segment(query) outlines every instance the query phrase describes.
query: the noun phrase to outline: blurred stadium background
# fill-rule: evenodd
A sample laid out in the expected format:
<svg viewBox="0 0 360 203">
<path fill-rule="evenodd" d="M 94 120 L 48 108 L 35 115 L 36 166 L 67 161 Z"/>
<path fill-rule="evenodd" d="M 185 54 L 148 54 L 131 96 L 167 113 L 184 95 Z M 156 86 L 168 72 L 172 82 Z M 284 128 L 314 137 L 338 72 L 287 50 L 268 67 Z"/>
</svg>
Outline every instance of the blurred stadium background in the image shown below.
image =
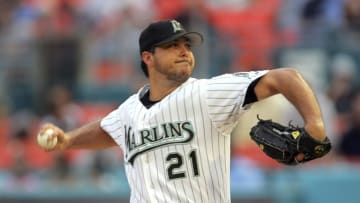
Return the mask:
<svg viewBox="0 0 360 203">
<path fill-rule="evenodd" d="M 232 202 L 281 203 L 360 203 L 360 96 L 359 92 L 360 50 L 360 0 L 0 0 L 0 202 L 128 202 L 129 191 L 123 169 L 121 151 L 117 149 L 98 151 L 72 151 L 64 153 L 43 153 L 35 144 L 36 131 L 41 123 L 51 121 L 68 130 L 105 115 L 147 81 L 140 69 L 137 37 L 141 29 L 152 20 L 174 18 L 183 23 L 188 29 L 202 32 L 205 36 L 205 42 L 203 46 L 194 50 L 197 58 L 197 67 L 194 76 L 202 78 L 229 72 L 255 70 L 291 66 L 303 73 L 316 92 L 324 114 L 327 133 L 334 145 L 334 150 L 326 157 L 298 167 L 284 167 L 265 157 L 248 138 L 249 127 L 256 123 L 256 114 L 285 123 L 291 120 L 301 126 L 302 122 L 297 113 L 283 97 L 276 96 L 257 104 L 247 113 L 251 119 L 241 119 L 233 134 L 232 179 Z"/>
</svg>

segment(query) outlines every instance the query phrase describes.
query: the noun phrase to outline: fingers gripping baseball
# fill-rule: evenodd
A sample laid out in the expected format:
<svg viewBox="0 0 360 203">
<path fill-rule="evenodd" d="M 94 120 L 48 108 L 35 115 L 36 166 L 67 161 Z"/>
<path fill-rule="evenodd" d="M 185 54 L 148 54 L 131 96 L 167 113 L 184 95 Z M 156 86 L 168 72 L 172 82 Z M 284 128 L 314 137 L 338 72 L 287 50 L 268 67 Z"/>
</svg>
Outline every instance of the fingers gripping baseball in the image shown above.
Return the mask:
<svg viewBox="0 0 360 203">
<path fill-rule="evenodd" d="M 44 150 L 46 151 L 61 150 L 65 148 L 65 142 L 66 144 L 64 132 L 61 129 L 54 125 L 50 124 L 46 124 L 41 127 L 41 128 L 37 136 L 37 142 L 40 147 Z"/>
</svg>

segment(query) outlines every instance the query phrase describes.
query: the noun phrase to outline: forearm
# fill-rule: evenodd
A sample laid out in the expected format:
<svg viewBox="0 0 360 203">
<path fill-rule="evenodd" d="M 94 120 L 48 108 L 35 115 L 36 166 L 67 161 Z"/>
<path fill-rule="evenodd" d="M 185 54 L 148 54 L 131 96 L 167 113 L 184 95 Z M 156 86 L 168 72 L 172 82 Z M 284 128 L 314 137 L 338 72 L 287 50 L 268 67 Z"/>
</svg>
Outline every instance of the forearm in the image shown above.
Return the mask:
<svg viewBox="0 0 360 203">
<path fill-rule="evenodd" d="M 93 122 L 92 122 L 72 131 L 65 133 L 65 137 L 67 138 L 68 142 L 66 149 L 104 149 L 109 147 L 116 146 L 116 144 L 112 138 L 100 127 L 100 120 L 97 121 Z"/>
<path fill-rule="evenodd" d="M 321 112 L 320 107 L 314 93 L 308 84 L 303 78 L 296 70 L 289 68 L 285 68 L 281 69 L 276 69 L 271 71 L 260 80 L 260 85 L 255 86 L 255 89 L 258 99 L 262 99 L 275 94 L 281 94 L 285 96 L 294 106 L 298 110 L 305 122 L 305 127 L 314 138 L 321 140 L 325 139 L 325 133 L 323 121 Z"/>
</svg>

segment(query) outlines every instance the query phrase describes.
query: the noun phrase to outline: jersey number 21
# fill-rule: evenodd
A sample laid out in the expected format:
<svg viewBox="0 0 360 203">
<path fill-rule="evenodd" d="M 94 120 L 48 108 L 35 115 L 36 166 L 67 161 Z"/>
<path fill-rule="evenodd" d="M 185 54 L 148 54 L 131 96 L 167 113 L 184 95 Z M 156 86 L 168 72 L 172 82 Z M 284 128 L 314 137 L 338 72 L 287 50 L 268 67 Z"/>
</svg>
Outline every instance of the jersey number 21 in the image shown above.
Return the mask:
<svg viewBox="0 0 360 203">
<path fill-rule="evenodd" d="M 171 153 L 166 157 L 166 161 L 169 162 L 170 162 L 170 164 L 167 169 L 168 177 L 170 180 L 180 178 L 184 178 L 186 175 L 184 171 L 179 171 L 176 169 L 181 169 L 181 168 L 184 163 L 184 158 L 181 154 L 177 153 Z M 198 176 L 199 174 L 198 164 L 197 159 L 196 151 L 195 150 L 190 152 L 187 158 L 190 160 L 193 176 Z"/>
</svg>

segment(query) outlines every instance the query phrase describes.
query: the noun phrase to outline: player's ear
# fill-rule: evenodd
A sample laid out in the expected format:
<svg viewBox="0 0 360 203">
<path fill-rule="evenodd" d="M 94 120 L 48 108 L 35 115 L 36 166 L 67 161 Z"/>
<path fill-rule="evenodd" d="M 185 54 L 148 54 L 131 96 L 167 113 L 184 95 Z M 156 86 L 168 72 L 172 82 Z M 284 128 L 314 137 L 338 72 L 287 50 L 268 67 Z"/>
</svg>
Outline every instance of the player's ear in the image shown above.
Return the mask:
<svg viewBox="0 0 360 203">
<path fill-rule="evenodd" d="M 143 62 L 147 65 L 152 62 L 152 53 L 148 51 L 145 51 L 141 53 L 141 57 Z"/>
</svg>

